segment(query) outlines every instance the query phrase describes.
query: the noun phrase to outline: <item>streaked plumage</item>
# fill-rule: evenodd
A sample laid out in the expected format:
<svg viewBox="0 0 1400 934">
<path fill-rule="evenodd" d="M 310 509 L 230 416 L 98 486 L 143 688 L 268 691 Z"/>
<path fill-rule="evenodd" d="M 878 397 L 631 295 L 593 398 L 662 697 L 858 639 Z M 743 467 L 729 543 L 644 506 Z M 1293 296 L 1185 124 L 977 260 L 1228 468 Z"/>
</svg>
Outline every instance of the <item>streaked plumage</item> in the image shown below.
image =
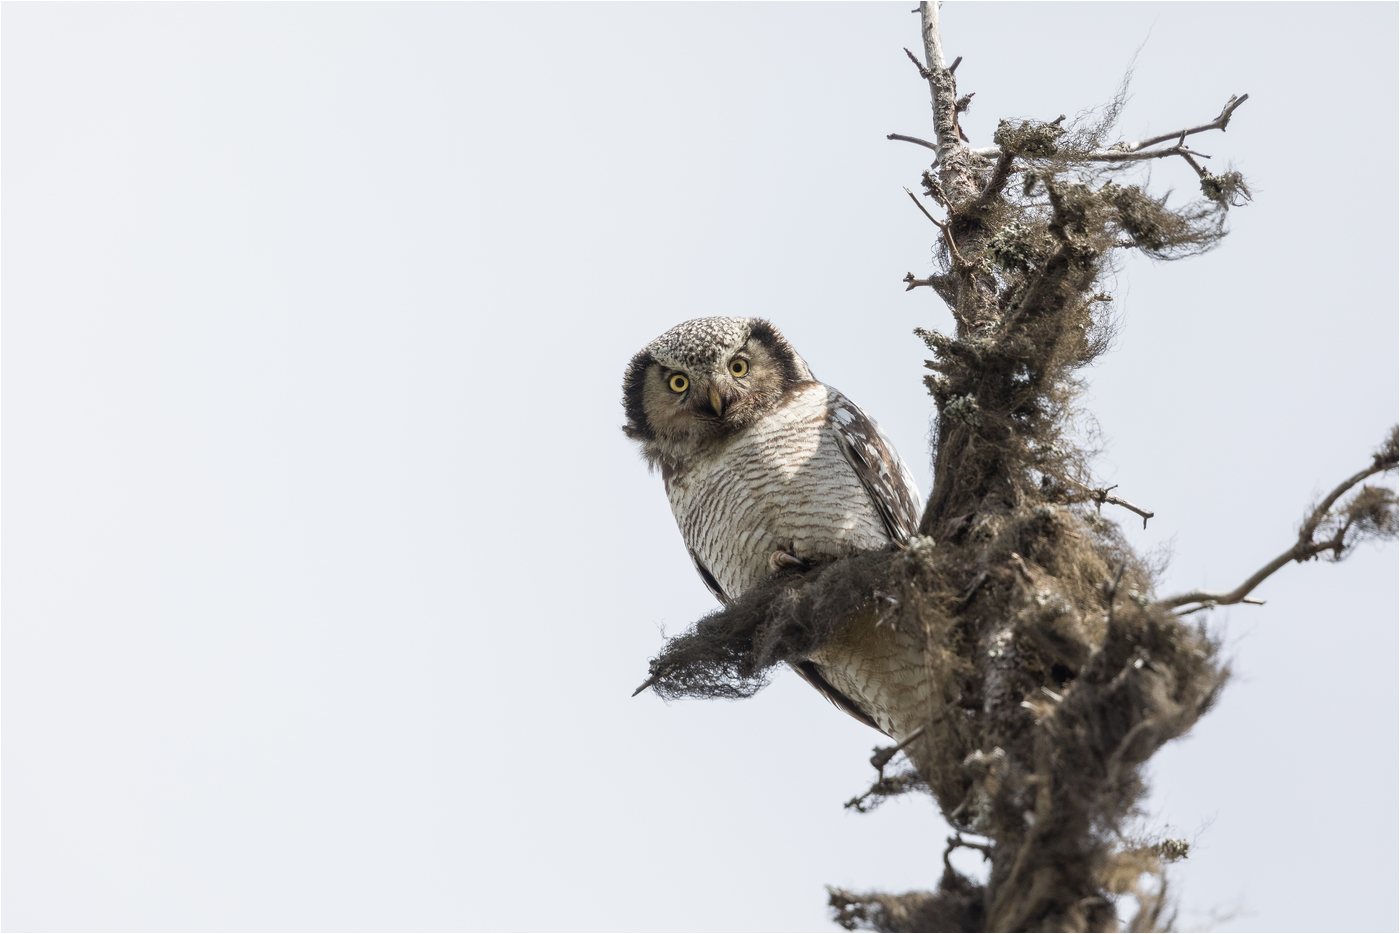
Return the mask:
<svg viewBox="0 0 1400 934">
<path fill-rule="evenodd" d="M 917 529 L 919 495 L 907 468 L 876 424 L 840 392 L 815 380 L 808 366 L 768 321 L 744 318 L 706 318 L 685 322 L 650 343 L 632 359 L 624 379 L 625 432 L 640 444 L 649 463 L 660 470 L 677 523 L 699 574 L 717 598 L 724 602 L 766 579 L 776 562 L 835 556 L 907 542 Z M 889 629 L 875 629 L 873 616 L 856 620 L 813 657 L 794 666 L 835 703 L 863 721 L 897 737 L 907 732 L 928 707 L 921 673 L 907 662 L 916 658 Z"/>
</svg>

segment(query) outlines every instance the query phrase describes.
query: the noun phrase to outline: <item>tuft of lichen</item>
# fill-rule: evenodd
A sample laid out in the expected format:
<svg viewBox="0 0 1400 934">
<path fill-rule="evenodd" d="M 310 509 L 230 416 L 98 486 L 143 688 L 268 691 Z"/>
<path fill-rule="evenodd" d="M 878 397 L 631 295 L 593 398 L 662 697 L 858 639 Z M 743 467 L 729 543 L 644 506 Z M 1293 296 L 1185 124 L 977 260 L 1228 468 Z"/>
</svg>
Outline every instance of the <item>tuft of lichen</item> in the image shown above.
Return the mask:
<svg viewBox="0 0 1400 934">
<path fill-rule="evenodd" d="M 973 395 L 969 394 L 952 398 L 944 407 L 943 412 L 945 417 L 955 419 L 971 427 L 981 427 L 981 418 L 976 400 Z"/>
<path fill-rule="evenodd" d="M 1041 123 L 1025 120 L 1016 125 L 1007 120 L 1000 120 L 993 137 L 994 143 L 1009 152 L 1031 158 L 1049 158 L 1060 152 L 1056 142 L 1067 132 L 1059 123 L 1065 119 L 1063 115 L 1057 121 L 1050 123 Z"/>
<path fill-rule="evenodd" d="M 1240 206 L 1252 199 L 1252 194 L 1241 173 L 1233 170 L 1218 175 L 1207 173 L 1201 177 L 1201 188 L 1205 197 L 1227 209 L 1232 206 Z"/>
<path fill-rule="evenodd" d="M 1037 230 L 1034 226 L 1013 222 L 1001 228 L 988 239 L 986 249 L 995 265 L 1008 272 L 1028 272 L 1032 267 L 1044 262 L 1054 246 L 1054 240 L 1046 230 Z"/>
</svg>

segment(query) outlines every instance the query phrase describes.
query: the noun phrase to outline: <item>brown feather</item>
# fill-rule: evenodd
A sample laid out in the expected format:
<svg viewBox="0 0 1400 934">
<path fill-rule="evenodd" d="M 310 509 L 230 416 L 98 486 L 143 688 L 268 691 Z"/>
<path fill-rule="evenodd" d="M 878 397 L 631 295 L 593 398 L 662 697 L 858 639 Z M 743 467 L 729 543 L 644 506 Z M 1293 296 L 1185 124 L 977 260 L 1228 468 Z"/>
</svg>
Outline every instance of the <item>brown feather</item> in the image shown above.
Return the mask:
<svg viewBox="0 0 1400 934">
<path fill-rule="evenodd" d="M 816 664 L 810 661 L 791 663 L 794 670 L 828 699 L 831 703 L 862 723 L 888 735 L 870 715 L 866 713 L 858 704 L 832 686 L 820 672 Z"/>
</svg>

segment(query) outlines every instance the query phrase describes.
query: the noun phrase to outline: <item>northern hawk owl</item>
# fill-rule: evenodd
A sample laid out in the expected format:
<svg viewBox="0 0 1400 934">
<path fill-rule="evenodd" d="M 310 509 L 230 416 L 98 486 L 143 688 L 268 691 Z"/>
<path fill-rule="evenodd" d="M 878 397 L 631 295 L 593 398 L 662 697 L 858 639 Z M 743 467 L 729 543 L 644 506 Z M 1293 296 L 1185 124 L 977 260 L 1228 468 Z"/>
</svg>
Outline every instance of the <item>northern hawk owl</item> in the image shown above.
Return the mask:
<svg viewBox="0 0 1400 934">
<path fill-rule="evenodd" d="M 650 466 L 660 471 L 676 521 L 699 576 L 722 603 L 738 596 L 781 566 L 906 543 L 919 526 L 919 494 L 908 469 L 879 427 L 839 391 L 816 380 L 807 365 L 771 323 L 757 318 L 713 317 L 684 322 L 649 343 L 631 360 L 624 377 L 625 434 L 639 443 Z M 792 665 L 831 701 L 861 721 L 899 739 L 915 727 L 928 705 L 919 655 L 871 617 L 858 617 L 809 658 Z"/>
</svg>

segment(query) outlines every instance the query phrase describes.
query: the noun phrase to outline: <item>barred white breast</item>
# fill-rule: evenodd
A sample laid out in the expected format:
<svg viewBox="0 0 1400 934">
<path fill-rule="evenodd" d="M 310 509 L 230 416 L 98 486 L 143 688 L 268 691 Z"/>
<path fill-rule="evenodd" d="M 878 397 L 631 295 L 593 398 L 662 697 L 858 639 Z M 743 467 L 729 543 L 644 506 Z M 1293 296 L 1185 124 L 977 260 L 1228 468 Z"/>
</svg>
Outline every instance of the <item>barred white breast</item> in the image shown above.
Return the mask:
<svg viewBox="0 0 1400 934">
<path fill-rule="evenodd" d="M 838 412 L 849 417 L 850 403 L 836 391 L 818 382 L 808 382 L 793 389 L 781 406 L 710 455 L 689 461 L 667 477 L 667 493 L 681 533 L 698 565 L 707 570 L 723 595 L 738 595 L 770 575 L 769 558 L 776 551 L 785 551 L 800 559 L 830 557 L 887 546 L 892 539 L 879 512 L 849 460 L 839 436 Z"/>
</svg>

